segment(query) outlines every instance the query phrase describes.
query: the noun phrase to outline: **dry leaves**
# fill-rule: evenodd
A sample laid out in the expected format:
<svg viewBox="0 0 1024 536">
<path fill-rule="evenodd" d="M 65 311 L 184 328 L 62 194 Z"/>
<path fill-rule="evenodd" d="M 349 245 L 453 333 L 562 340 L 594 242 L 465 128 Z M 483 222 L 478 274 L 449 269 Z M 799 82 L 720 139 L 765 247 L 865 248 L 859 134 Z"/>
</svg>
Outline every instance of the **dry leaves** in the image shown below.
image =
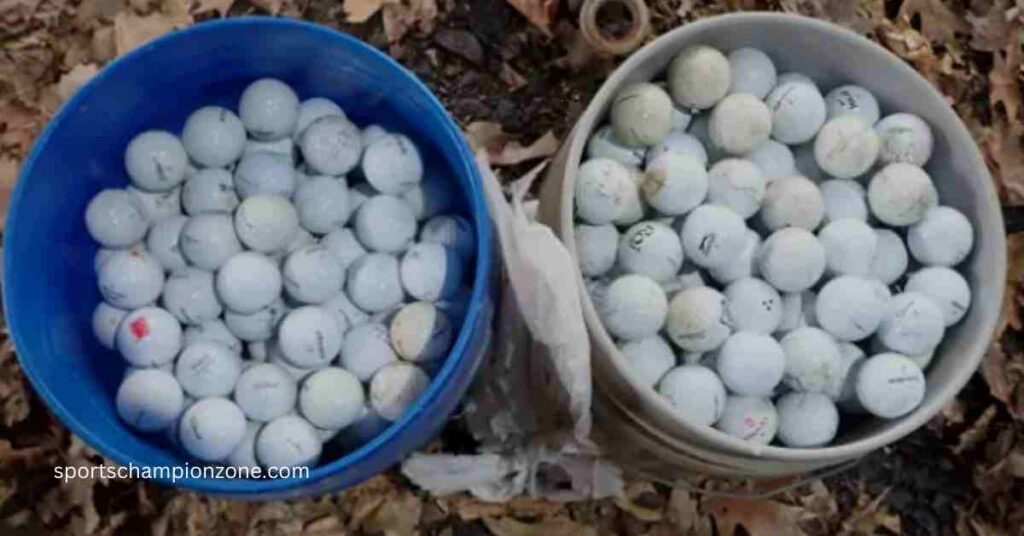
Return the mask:
<svg viewBox="0 0 1024 536">
<path fill-rule="evenodd" d="M 505 133 L 501 125 L 491 122 L 478 121 L 466 126 L 465 133 L 473 151 L 484 150 L 488 153 L 490 163 L 495 166 L 508 166 L 551 156 L 559 149 L 559 140 L 549 131 L 529 145 L 525 147 Z"/>
<path fill-rule="evenodd" d="M 805 534 L 799 525 L 802 509 L 771 500 L 722 497 L 709 497 L 703 501 L 704 508 L 714 519 L 720 534 L 733 534 L 737 526 L 743 526 L 751 536 L 767 536 L 786 535 L 799 536 Z"/>
<path fill-rule="evenodd" d="M 557 516 L 544 519 L 538 522 L 530 523 L 520 521 L 511 517 L 493 518 L 484 518 L 483 523 L 494 536 L 597 536 L 597 531 L 592 527 L 582 525 L 565 516 Z"/>
<path fill-rule="evenodd" d="M 920 18 L 922 33 L 930 41 L 938 43 L 944 43 L 954 40 L 956 32 L 962 33 L 968 31 L 968 26 L 962 16 L 956 14 L 940 0 L 905 0 L 900 9 L 898 17 L 909 21 L 916 16 Z"/>
<path fill-rule="evenodd" d="M 858 494 L 857 505 L 852 513 L 842 524 L 841 536 L 873 536 L 879 533 L 879 528 L 884 528 L 894 534 L 902 534 L 900 517 L 893 514 L 883 502 L 889 490 L 885 491 L 873 499 L 862 491 Z"/>
<path fill-rule="evenodd" d="M 191 21 L 189 17 L 171 15 L 160 12 L 142 16 L 124 12 L 117 15 L 114 19 L 114 31 L 115 49 L 118 56 L 122 55 L 135 48 L 145 43 L 163 35 L 175 29 L 186 26 Z"/>
<path fill-rule="evenodd" d="M 508 2 L 534 25 L 550 35 L 551 30 L 558 13 L 559 4 L 558 0 L 508 0 Z"/>
</svg>

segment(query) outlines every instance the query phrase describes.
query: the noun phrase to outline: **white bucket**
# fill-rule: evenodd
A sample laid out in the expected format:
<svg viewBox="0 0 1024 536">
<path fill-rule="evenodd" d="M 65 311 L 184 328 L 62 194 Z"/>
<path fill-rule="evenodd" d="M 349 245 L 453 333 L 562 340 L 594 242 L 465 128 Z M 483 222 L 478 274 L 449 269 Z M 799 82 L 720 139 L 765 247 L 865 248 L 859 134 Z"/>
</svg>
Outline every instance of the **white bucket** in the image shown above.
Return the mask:
<svg viewBox="0 0 1024 536">
<path fill-rule="evenodd" d="M 1005 283 L 1005 237 L 1000 205 L 985 163 L 972 137 L 942 95 L 906 63 L 860 35 L 829 23 L 791 15 L 760 13 L 744 13 L 709 18 L 672 31 L 637 51 L 608 78 L 590 103 L 550 167 L 541 194 L 540 220 L 552 227 L 575 257 L 573 202 L 575 174 L 589 136 L 603 121 L 614 95 L 627 83 L 649 80 L 662 73 L 675 54 L 687 45 L 707 44 L 725 51 L 747 46 L 759 48 L 772 57 L 781 72 L 796 70 L 811 76 L 824 89 L 851 82 L 867 87 L 878 99 L 884 112 L 902 111 L 917 114 L 929 123 L 935 136 L 935 152 L 927 167 L 936 184 L 943 203 L 957 208 L 971 219 L 976 232 L 974 252 L 960 268 L 974 292 L 972 308 L 962 322 L 949 330 L 927 373 L 928 387 L 924 401 L 912 414 L 893 420 L 870 419 L 856 426 L 842 428 L 840 436 L 828 447 L 808 449 L 753 445 L 708 427 L 686 423 L 656 391 L 632 376 L 612 339 L 601 324 L 589 296 L 583 295 L 584 316 L 592 339 L 595 389 L 595 423 L 603 449 L 626 468 L 668 482 L 696 473 L 735 477 L 766 478 L 802 474 L 844 464 L 893 442 L 921 427 L 958 393 L 978 367 L 998 321 Z"/>
</svg>

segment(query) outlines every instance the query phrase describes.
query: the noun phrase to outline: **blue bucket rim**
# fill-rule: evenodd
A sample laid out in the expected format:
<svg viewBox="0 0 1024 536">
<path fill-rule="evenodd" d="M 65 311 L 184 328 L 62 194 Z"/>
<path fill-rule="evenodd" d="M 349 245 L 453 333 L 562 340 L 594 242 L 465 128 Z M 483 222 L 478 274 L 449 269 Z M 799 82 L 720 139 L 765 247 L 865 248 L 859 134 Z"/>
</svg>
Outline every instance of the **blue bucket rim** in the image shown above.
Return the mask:
<svg viewBox="0 0 1024 536">
<path fill-rule="evenodd" d="M 169 46 L 198 33 L 215 32 L 230 28 L 288 27 L 316 33 L 326 39 L 337 41 L 370 55 L 394 70 L 417 90 L 425 94 L 430 105 L 430 116 L 442 129 L 445 143 L 455 145 L 462 158 L 462 172 L 471 179 L 469 186 L 470 210 L 475 228 L 477 257 L 470 303 L 457 338 L 443 365 L 432 378 L 429 388 L 402 417 L 359 448 L 329 463 L 311 468 L 307 478 L 257 479 L 182 478 L 172 482 L 170 478 L 152 478 L 156 482 L 207 493 L 241 496 L 285 492 L 316 483 L 364 461 L 412 424 L 432 401 L 437 398 L 456 372 L 469 357 L 466 352 L 472 336 L 471 329 L 483 312 L 491 267 L 490 220 L 481 188 L 482 180 L 472 154 L 461 131 L 434 93 L 413 73 L 389 56 L 355 37 L 326 26 L 299 20 L 260 16 L 251 16 L 203 22 L 187 28 L 173 31 L 142 45 L 109 63 L 80 89 L 62 106 L 33 143 L 33 148 L 23 164 L 9 204 L 4 233 L 8 240 L 21 232 L 21 204 L 26 188 L 25 184 L 49 140 L 66 119 L 96 88 L 99 83 L 161 47 Z M 106 458 L 122 465 L 136 462 L 118 448 L 110 444 L 74 418 L 52 391 L 37 378 L 33 360 L 16 351 L 19 362 L 35 390 L 63 424 Z M 3 292 L 3 303 L 9 331 L 16 349 L 24 346 L 19 330 L 15 329 L 18 308 L 9 300 L 10 293 Z M 17 266 L 11 256 L 5 254 L 3 282 L 6 289 Z"/>
</svg>

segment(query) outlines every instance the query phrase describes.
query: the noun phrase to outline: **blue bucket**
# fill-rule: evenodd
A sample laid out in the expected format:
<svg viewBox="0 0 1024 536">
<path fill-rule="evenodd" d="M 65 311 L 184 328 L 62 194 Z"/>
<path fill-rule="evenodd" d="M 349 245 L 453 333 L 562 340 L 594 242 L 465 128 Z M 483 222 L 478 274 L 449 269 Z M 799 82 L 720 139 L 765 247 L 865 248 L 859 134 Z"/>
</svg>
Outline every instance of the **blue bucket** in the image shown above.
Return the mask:
<svg viewBox="0 0 1024 536">
<path fill-rule="evenodd" d="M 4 239 L 4 307 L 23 370 L 51 410 L 76 434 L 111 461 L 140 467 L 183 466 L 188 460 L 160 436 L 142 435 L 126 427 L 117 415 L 114 398 L 125 364 L 120 356 L 98 345 L 91 330 L 91 313 L 99 300 L 92 260 L 97 248 L 85 230 L 83 216 L 88 200 L 101 189 L 127 185 L 122 153 L 132 136 L 146 129 L 157 128 L 178 132 L 190 111 L 208 104 L 235 109 L 243 88 L 259 77 L 276 77 L 289 83 L 302 98 L 321 96 L 336 100 L 357 124 L 378 123 L 411 136 L 421 148 L 427 171 L 455 183 L 460 212 L 474 224 L 477 240 L 472 292 L 460 332 L 449 357 L 435 373 L 430 388 L 406 415 L 367 443 L 337 459 L 310 470 L 307 478 L 250 480 L 157 476 L 157 481 L 215 495 L 249 499 L 279 499 L 332 492 L 353 485 L 383 471 L 435 436 L 463 396 L 486 349 L 494 307 L 489 219 L 473 157 L 455 123 L 432 94 L 415 76 L 375 49 L 351 37 L 324 27 L 285 19 L 247 18 L 204 23 L 160 38 L 111 63 L 66 103 L 35 143 L 12 197 Z"/>
</svg>

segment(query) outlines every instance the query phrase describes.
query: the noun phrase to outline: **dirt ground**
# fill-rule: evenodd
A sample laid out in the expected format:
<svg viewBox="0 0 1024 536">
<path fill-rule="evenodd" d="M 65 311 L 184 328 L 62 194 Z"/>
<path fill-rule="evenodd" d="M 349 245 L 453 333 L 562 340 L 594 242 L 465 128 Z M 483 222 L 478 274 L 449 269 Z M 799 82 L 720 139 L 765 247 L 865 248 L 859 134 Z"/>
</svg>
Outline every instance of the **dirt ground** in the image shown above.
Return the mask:
<svg viewBox="0 0 1024 536">
<path fill-rule="evenodd" d="M 9 339 L 0 348 L 0 534 L 183 534 L 194 535 L 293 534 L 479 535 L 673 534 L 954 534 L 965 536 L 1024 534 L 1024 358 L 1019 285 L 1024 275 L 1024 235 L 1010 234 L 1009 281 L 1001 326 L 982 368 L 959 397 L 925 428 L 845 472 L 763 501 L 704 497 L 638 480 L 630 481 L 624 497 L 565 505 L 522 498 L 506 504 L 487 504 L 465 496 L 437 498 L 417 490 L 395 472 L 380 476 L 355 489 L 313 500 L 252 504 L 215 500 L 138 481 L 55 481 L 53 465 L 97 465 L 103 460 L 55 422 L 22 377 Z M 0 200 L 4 204 L 31 141 L 62 101 L 109 60 L 162 33 L 214 18 L 258 13 L 303 18 L 348 31 L 381 48 L 416 72 L 435 92 L 464 127 L 498 126 L 525 146 L 549 134 L 562 140 L 616 61 L 590 50 L 577 28 L 571 2 L 552 0 L 11 0 L 0 0 Z M 947 96 L 977 139 L 996 180 L 1011 233 L 1024 229 L 1024 122 L 1021 117 L 1024 1 L 996 0 L 770 0 L 649 0 L 656 34 L 708 15 L 739 9 L 783 10 L 829 19 L 867 35 L 909 62 Z M 531 164 L 509 156 L 501 175 L 512 179 Z M 457 449 L 465 437 L 455 432 L 443 435 L 440 445 Z"/>
</svg>

